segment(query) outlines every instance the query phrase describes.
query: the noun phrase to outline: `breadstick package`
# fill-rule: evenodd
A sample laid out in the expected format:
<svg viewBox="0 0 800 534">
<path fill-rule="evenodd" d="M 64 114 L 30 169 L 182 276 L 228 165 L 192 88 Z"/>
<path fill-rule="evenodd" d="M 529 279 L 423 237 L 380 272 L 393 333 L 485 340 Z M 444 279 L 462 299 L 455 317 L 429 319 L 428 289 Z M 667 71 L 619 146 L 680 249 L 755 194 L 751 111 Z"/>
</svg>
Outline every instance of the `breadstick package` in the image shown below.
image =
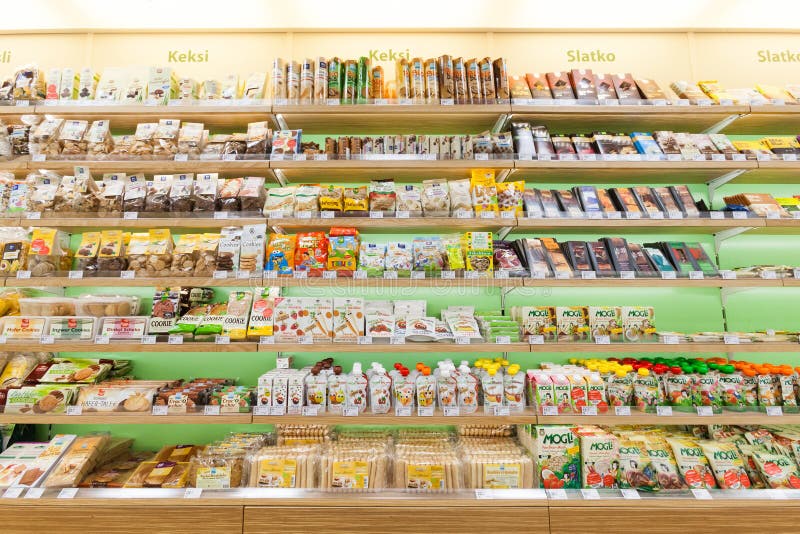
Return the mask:
<svg viewBox="0 0 800 534">
<path fill-rule="evenodd" d="M 282 446 L 264 447 L 251 457 L 250 461 L 249 478 L 248 486 L 264 488 L 316 488 L 319 470 L 319 445 L 284 445 Z"/>
<path fill-rule="evenodd" d="M 390 461 L 388 442 L 382 439 L 355 439 L 351 440 L 340 440 L 325 447 L 321 457 L 321 474 L 319 488 L 325 491 L 336 491 L 359 492 L 372 491 L 389 487 Z"/>
</svg>

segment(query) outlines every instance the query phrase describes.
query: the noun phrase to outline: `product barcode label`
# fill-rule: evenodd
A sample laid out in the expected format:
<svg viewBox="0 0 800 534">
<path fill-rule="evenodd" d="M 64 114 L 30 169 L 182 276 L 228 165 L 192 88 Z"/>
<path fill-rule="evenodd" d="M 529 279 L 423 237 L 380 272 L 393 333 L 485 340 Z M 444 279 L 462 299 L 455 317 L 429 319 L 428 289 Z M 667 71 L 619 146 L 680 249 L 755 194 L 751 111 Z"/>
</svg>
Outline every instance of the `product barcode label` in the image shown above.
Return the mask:
<svg viewBox="0 0 800 534">
<path fill-rule="evenodd" d="M 544 344 L 544 336 L 542 335 L 530 335 L 528 339 L 529 344 L 534 345 L 540 345 Z"/>
<path fill-rule="evenodd" d="M 419 406 L 417 410 L 417 415 L 420 417 L 432 417 L 434 414 L 434 407 L 432 406 Z"/>
<path fill-rule="evenodd" d="M 395 411 L 395 415 L 399 417 L 410 417 L 412 414 L 412 408 L 409 406 L 396 406 Z"/>
<path fill-rule="evenodd" d="M 215 344 L 220 345 L 229 345 L 230 343 L 230 337 L 226 335 L 217 335 L 215 339 Z"/>
<path fill-rule="evenodd" d="M 74 406 L 67 406 L 66 409 L 65 414 L 69 416 L 81 416 L 82 414 L 82 406 L 78 405 Z"/>
<path fill-rule="evenodd" d="M 337 279 L 337 271 L 331 271 L 325 270 L 327 271 L 323 271 L 322 276 L 323 280 L 324 279 L 332 280 Z"/>
<path fill-rule="evenodd" d="M 596 279 L 596 272 L 594 271 L 581 271 L 581 278 L 585 280 L 591 280 Z"/>
<path fill-rule="evenodd" d="M 154 335 L 145 335 L 141 337 L 140 343 L 143 345 L 152 345 L 156 344 L 156 336 Z"/>
<path fill-rule="evenodd" d="M 260 416 L 266 416 L 270 415 L 270 409 L 271 407 L 267 405 L 259 405 L 253 407 L 253 415 Z"/>
<path fill-rule="evenodd" d="M 184 340 L 183 336 L 174 334 L 168 336 L 168 344 L 171 345 L 176 345 L 183 344 Z"/>
<path fill-rule="evenodd" d="M 615 415 L 618 416 L 630 416 L 631 414 L 630 406 L 615 406 Z"/>
<path fill-rule="evenodd" d="M 342 415 L 346 417 L 355 417 L 359 415 L 359 412 L 357 407 L 344 407 L 342 411 Z"/>
<path fill-rule="evenodd" d="M 456 417 L 460 416 L 460 408 L 457 406 L 447 406 L 443 407 L 443 415 L 446 417 Z"/>
<path fill-rule="evenodd" d="M 704 273 L 701 271 L 690 271 L 689 274 L 689 278 L 692 280 L 703 280 L 704 278 Z"/>
<path fill-rule="evenodd" d="M 301 415 L 304 416 L 308 416 L 313 417 L 318 415 L 319 406 L 304 406 L 301 410 Z"/>
<path fill-rule="evenodd" d="M 21 271 L 17 271 L 16 278 L 19 279 L 30 279 L 31 277 L 31 272 L 28 270 L 19 270 Z"/>
<path fill-rule="evenodd" d="M 610 336 L 608 335 L 596 335 L 595 338 L 595 343 L 599 345 L 606 345 L 610 344 Z"/>
<path fill-rule="evenodd" d="M 72 270 L 68 272 L 68 279 L 82 279 L 83 277 L 83 271 L 80 271 Z"/>
<path fill-rule="evenodd" d="M 771 416 L 781 416 L 783 415 L 782 408 L 781 406 L 769 406 L 765 407 L 766 415 Z"/>
<path fill-rule="evenodd" d="M 496 416 L 509 416 L 510 414 L 510 408 L 507 406 L 494 406 L 493 409 L 493 415 Z"/>
</svg>

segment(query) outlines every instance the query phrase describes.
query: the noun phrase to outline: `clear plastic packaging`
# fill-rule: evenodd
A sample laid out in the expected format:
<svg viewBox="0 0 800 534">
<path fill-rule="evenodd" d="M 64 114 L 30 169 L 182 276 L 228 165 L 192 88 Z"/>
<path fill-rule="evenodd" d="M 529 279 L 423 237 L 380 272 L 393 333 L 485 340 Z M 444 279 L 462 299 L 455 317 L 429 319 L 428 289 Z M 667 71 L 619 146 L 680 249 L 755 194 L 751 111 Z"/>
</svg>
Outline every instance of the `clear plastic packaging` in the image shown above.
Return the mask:
<svg viewBox="0 0 800 534">
<path fill-rule="evenodd" d="M 103 295 L 83 295 L 73 300 L 74 308 L 78 315 L 93 317 L 130 316 L 138 315 L 140 304 L 139 297 L 133 296 Z"/>
<path fill-rule="evenodd" d="M 59 272 L 70 271 L 72 264 L 72 253 L 69 247 L 69 235 L 59 230 L 51 228 L 35 228 L 32 233 L 30 251 L 28 258 L 28 268 L 31 272 L 31 277 L 41 277 L 54 276 Z"/>
<path fill-rule="evenodd" d="M 144 211 L 149 212 L 162 213 L 166 213 L 170 211 L 170 191 L 172 187 L 173 179 L 173 175 L 155 175 L 152 181 L 148 183 L 147 194 L 145 198 L 145 202 Z"/>
<path fill-rule="evenodd" d="M 300 444 L 269 447 L 264 447 L 250 457 L 249 478 L 248 486 L 253 487 L 280 488 L 316 488 L 318 483 L 320 456 L 320 446 L 311 444 Z"/>
<path fill-rule="evenodd" d="M 385 440 L 375 439 L 353 439 L 328 444 L 323 450 L 321 457 L 321 474 L 319 487 L 321 490 L 334 491 L 361 492 L 382 489 L 389 487 L 390 466 L 391 460 L 388 449 L 388 444 Z"/>
</svg>

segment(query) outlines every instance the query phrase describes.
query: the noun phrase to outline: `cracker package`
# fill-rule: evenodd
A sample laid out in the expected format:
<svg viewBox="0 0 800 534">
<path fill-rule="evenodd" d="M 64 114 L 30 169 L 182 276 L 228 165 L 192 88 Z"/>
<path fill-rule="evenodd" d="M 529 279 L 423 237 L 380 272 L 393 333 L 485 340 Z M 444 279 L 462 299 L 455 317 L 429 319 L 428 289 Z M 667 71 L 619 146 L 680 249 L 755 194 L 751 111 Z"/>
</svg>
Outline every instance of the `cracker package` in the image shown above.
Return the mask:
<svg viewBox="0 0 800 534">
<path fill-rule="evenodd" d="M 238 267 L 239 271 L 254 273 L 256 272 L 260 273 L 264 267 L 264 258 L 266 242 L 266 223 L 251 225 L 245 225 L 242 230 L 240 252 Z"/>
<path fill-rule="evenodd" d="M 621 308 L 622 321 L 622 325 L 625 341 L 640 342 L 654 341 L 656 338 L 656 329 L 654 313 L 654 308 L 645 306 L 626 306 Z"/>
</svg>

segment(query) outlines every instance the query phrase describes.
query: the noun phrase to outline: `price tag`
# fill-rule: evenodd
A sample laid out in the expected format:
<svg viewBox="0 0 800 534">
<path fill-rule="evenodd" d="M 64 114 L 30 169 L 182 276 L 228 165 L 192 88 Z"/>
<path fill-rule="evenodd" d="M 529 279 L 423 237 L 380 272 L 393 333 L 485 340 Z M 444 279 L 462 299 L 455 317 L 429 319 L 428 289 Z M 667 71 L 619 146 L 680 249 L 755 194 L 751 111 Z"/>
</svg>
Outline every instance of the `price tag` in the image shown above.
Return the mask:
<svg viewBox="0 0 800 534">
<path fill-rule="evenodd" d="M 280 404 L 282 405 L 272 406 L 270 409 L 270 415 L 275 416 L 283 416 L 287 413 L 286 412 L 287 409 L 285 404 Z"/>
<path fill-rule="evenodd" d="M 734 271 L 726 270 L 722 270 L 721 273 L 722 279 L 729 280 L 733 280 L 737 279 L 737 273 Z"/>
<path fill-rule="evenodd" d="M 7 338 L 4 334 L 3 336 L 0 336 L 0 344 L 6 344 L 7 340 Z"/>
<path fill-rule="evenodd" d="M 3 493 L 3 498 L 10 499 L 14 499 L 20 497 L 24 488 L 20 486 L 10 487 Z"/>
<path fill-rule="evenodd" d="M 318 161 L 327 161 L 328 159 L 328 155 L 326 154 L 314 154 L 313 156 L 313 160 Z"/>
<path fill-rule="evenodd" d="M 131 280 L 135 279 L 135 271 L 121 271 L 120 274 L 120 279 L 127 280 Z"/>
<path fill-rule="evenodd" d="M 473 213 L 467 210 L 459 209 L 461 210 L 458 210 L 454 213 L 456 218 L 459 219 L 469 219 L 473 218 Z"/>
<path fill-rule="evenodd" d="M 396 406 L 395 409 L 395 415 L 399 417 L 410 417 L 412 414 L 412 408 L 409 406 Z"/>
<path fill-rule="evenodd" d="M 596 416 L 597 414 L 597 406 L 582 406 L 581 409 L 581 414 L 584 416 Z"/>
<path fill-rule="evenodd" d="M 620 279 L 625 280 L 631 280 L 635 279 L 635 272 L 633 271 L 620 271 L 619 274 L 620 275 Z"/>
<path fill-rule="evenodd" d="M 342 415 L 345 417 L 356 417 L 360 414 L 357 407 L 344 407 L 342 411 Z"/>
<path fill-rule="evenodd" d="M 392 336 L 390 340 L 390 344 L 395 345 L 404 345 L 405 343 L 405 337 L 403 336 Z"/>
<path fill-rule="evenodd" d="M 768 270 L 770 271 L 762 271 L 759 276 L 763 279 L 776 279 L 778 274 L 774 271 Z"/>
<path fill-rule="evenodd" d="M 276 358 L 276 368 L 279 369 L 289 369 L 289 358 L 285 357 L 278 357 L 280 358 Z"/>
<path fill-rule="evenodd" d="M 570 273 L 562 271 L 557 271 L 555 274 L 555 278 L 558 279 L 569 279 L 570 277 Z"/>
<path fill-rule="evenodd" d="M 783 154 L 782 157 L 783 161 L 797 161 L 797 155 L 795 154 Z"/>
<path fill-rule="evenodd" d="M 609 219 L 621 219 L 621 212 L 617 211 L 613 211 L 611 212 L 607 212 L 606 214 L 606 218 Z"/>
<path fill-rule="evenodd" d="M 725 154 L 711 154 L 711 161 L 725 161 L 726 157 L 725 158 Z"/>
<path fill-rule="evenodd" d="M 447 270 L 447 271 L 443 270 L 440 275 L 442 280 L 443 279 L 455 279 L 455 272 L 451 270 Z"/>
<path fill-rule="evenodd" d="M 204 408 L 204 412 L 203 412 L 205 416 L 216 416 L 220 415 L 220 406 L 218 405 L 205 405 Z"/>
<path fill-rule="evenodd" d="M 615 406 L 615 415 L 618 416 L 629 416 L 631 415 L 631 411 L 630 406 Z"/>
<path fill-rule="evenodd" d="M 324 211 L 320 212 L 320 217 L 323 219 L 334 219 L 335 217 L 335 212 L 331 211 Z"/>
<path fill-rule="evenodd" d="M 621 489 L 620 491 L 622 496 L 624 499 L 635 500 L 641 499 L 641 497 L 636 489 Z"/>
<path fill-rule="evenodd" d="M 270 280 L 279 278 L 278 277 L 278 272 L 273 270 L 268 270 L 270 271 L 264 271 L 263 276 L 266 279 L 270 279 Z"/>
<path fill-rule="evenodd" d="M 671 210 L 669 211 L 668 212 L 668 218 L 671 219 L 683 219 L 684 217 L 683 213 L 680 211 L 675 210 Z"/>
<path fill-rule="evenodd" d="M 672 407 L 670 406 L 657 406 L 656 408 L 656 412 L 658 416 L 672 416 Z"/>
<path fill-rule="evenodd" d="M 712 220 L 721 220 L 725 218 L 725 213 L 721 211 L 712 211 L 708 213 L 710 214 L 709 215 Z"/>
<path fill-rule="evenodd" d="M 259 340 L 259 344 L 268 345 L 273 345 L 275 344 L 275 340 L 274 336 L 260 336 Z"/>
<path fill-rule="evenodd" d="M 236 271 L 236 279 L 249 279 L 251 276 L 251 271 L 241 270 L 240 271 Z"/>
<path fill-rule="evenodd" d="M 186 488 L 184 492 L 183 498 L 188 499 L 197 499 L 201 497 L 203 489 L 201 488 Z"/>
<path fill-rule="evenodd" d="M 153 416 L 167 416 L 168 414 L 168 407 L 164 405 L 154 405 L 151 412 Z"/>
<path fill-rule="evenodd" d="M 236 154 L 226 154 L 222 156 L 222 161 L 236 161 Z"/>
<path fill-rule="evenodd" d="M 25 218 L 28 220 L 37 220 L 41 219 L 41 213 L 39 212 L 25 212 Z"/>
<path fill-rule="evenodd" d="M 532 271 L 531 274 L 531 279 L 537 279 L 541 280 L 546 278 L 547 273 L 543 271 Z"/>
<path fill-rule="evenodd" d="M 732 214 L 732 218 L 738 220 L 743 220 L 748 218 L 748 213 L 744 211 L 733 211 Z"/>
<path fill-rule="evenodd" d="M 389 104 L 389 100 L 384 98 L 378 98 L 374 99 L 374 104 L 377 105 L 387 105 Z"/>
<path fill-rule="evenodd" d="M 785 500 L 789 498 L 789 497 L 786 492 L 782 490 L 772 489 L 773 490 L 768 490 L 768 494 L 771 500 Z"/>
<path fill-rule="evenodd" d="M 384 215 L 382 211 L 370 211 L 369 214 L 369 218 L 374 219 L 383 219 Z"/>
<path fill-rule="evenodd" d="M 649 214 L 649 217 L 652 219 L 659 220 L 664 219 L 664 213 L 659 211 L 660 212 L 653 212 Z"/>
<path fill-rule="evenodd" d="M 34 162 L 43 162 L 46 160 L 46 156 L 43 154 L 36 154 L 38 155 L 33 155 L 31 159 Z"/>
<path fill-rule="evenodd" d="M 397 271 L 384 271 L 383 276 L 384 279 L 389 280 L 393 280 L 397 279 Z"/>
<path fill-rule="evenodd" d="M 43 494 L 45 490 L 45 488 L 29 488 L 24 498 L 29 499 L 40 499 Z"/>
<path fill-rule="evenodd" d="M 596 272 L 594 271 L 581 271 L 581 278 L 584 280 L 592 280 L 597 278 L 596 276 Z"/>
<path fill-rule="evenodd" d="M 174 158 L 174 161 L 179 162 L 184 162 L 188 161 L 188 154 L 176 154 Z"/>
<path fill-rule="evenodd" d="M 328 106 L 339 106 L 340 104 L 340 100 L 337 98 L 329 98 L 326 103 L 327 103 Z"/>
<path fill-rule="evenodd" d="M 65 414 L 69 416 L 78 416 L 82 415 L 82 408 L 79 404 L 75 406 L 67 406 L 66 409 Z"/>
<path fill-rule="evenodd" d="M 493 211 L 489 210 L 490 211 L 482 211 L 480 214 L 480 218 L 483 219 L 495 219 L 497 214 Z"/>
<path fill-rule="evenodd" d="M 296 279 L 307 279 L 308 277 L 308 272 L 306 271 L 294 271 L 293 274 L 293 278 Z"/>
<path fill-rule="evenodd" d="M 484 161 L 488 161 L 489 159 L 489 154 L 483 153 L 478 153 L 473 155 L 475 160 Z"/>
<path fill-rule="evenodd" d="M 353 279 L 356 280 L 362 280 L 367 279 L 367 271 L 363 270 L 357 270 L 353 272 Z"/>
<path fill-rule="evenodd" d="M 661 272 L 661 278 L 664 280 L 675 280 L 676 278 L 676 272 L 674 271 L 665 271 Z"/>
<path fill-rule="evenodd" d="M 213 216 L 214 220 L 224 220 L 229 218 L 229 213 L 227 212 L 215 212 Z"/>
<path fill-rule="evenodd" d="M 497 271 L 495 272 L 494 273 L 494 278 L 497 279 L 502 279 L 504 280 L 509 279 L 509 272 L 507 271 Z M 475 272 L 473 273 L 477 279 L 479 273 Z"/>
<path fill-rule="evenodd" d="M 301 416 L 315 417 L 318 415 L 319 411 L 318 412 L 319 407 L 317 406 L 303 406 L 301 409 Z"/>
<path fill-rule="evenodd" d="M 640 212 L 629 212 L 626 214 L 626 218 L 630 220 L 638 220 L 642 218 L 642 213 Z"/>
<path fill-rule="evenodd" d="M 595 489 L 581 489 L 581 493 L 583 498 L 589 500 L 596 500 L 600 498 L 599 492 Z"/>
<path fill-rule="evenodd" d="M 706 156 L 703 154 L 695 154 L 692 159 L 694 161 L 706 161 Z"/>
<path fill-rule="evenodd" d="M 697 406 L 696 408 L 696 412 L 698 416 L 702 416 L 706 417 L 715 415 L 714 414 L 713 409 L 711 406 Z"/>
<path fill-rule="evenodd" d="M 460 415 L 460 408 L 457 406 L 447 406 L 443 407 L 443 415 L 446 417 L 459 417 Z"/>
<path fill-rule="evenodd" d="M 337 279 L 337 271 L 332 271 L 326 270 L 322 272 L 322 278 L 325 279 L 329 280 L 333 280 Z"/>
<path fill-rule="evenodd" d="M 567 492 L 563 489 L 550 489 L 546 491 L 549 499 L 556 500 L 567 500 Z"/>
<path fill-rule="evenodd" d="M 501 219 L 511 219 L 511 220 L 515 219 L 516 215 L 514 211 L 502 211 L 501 213 L 500 211 Z"/>
<path fill-rule="evenodd" d="M 679 154 L 667 154 L 667 161 L 681 161 L 682 159 L 681 155 Z"/>
<path fill-rule="evenodd" d="M 595 211 L 589 211 L 585 214 L 588 219 L 602 219 L 603 214 L 601 212 Z"/>
<path fill-rule="evenodd" d="M 532 345 L 543 345 L 544 343 L 544 336 L 542 335 L 530 335 L 528 339 L 529 344 Z"/>
<path fill-rule="evenodd" d="M 440 99 L 440 105 L 445 106 L 453 106 L 454 104 L 454 99 L 450 98 L 444 98 Z"/>
<path fill-rule="evenodd" d="M 480 274 L 479 272 L 475 271 L 467 271 L 465 272 L 464 273 L 464 278 L 467 279 L 471 280 L 478 279 Z"/>
<path fill-rule="evenodd" d="M 253 415 L 260 416 L 268 416 L 270 413 L 270 409 L 271 407 L 267 405 L 259 405 L 253 407 Z"/>
<path fill-rule="evenodd" d="M 663 335 L 661 338 L 663 344 L 679 344 L 679 337 L 676 335 Z"/>
<path fill-rule="evenodd" d="M 372 337 L 370 336 L 359 336 L 357 340 L 357 344 L 362 345 L 367 345 L 372 344 Z"/>
<path fill-rule="evenodd" d="M 746 161 L 746 154 L 732 154 L 732 161 Z"/>
<path fill-rule="evenodd" d="M 94 337 L 94 344 L 98 344 L 107 345 L 111 342 L 108 336 L 99 335 Z"/>
<path fill-rule="evenodd" d="M 694 280 L 703 280 L 704 278 L 704 273 L 701 271 L 690 271 L 689 274 L 689 279 Z"/>
<path fill-rule="evenodd" d="M 725 335 L 724 334 L 723 339 L 724 344 L 729 345 L 738 345 L 740 341 L 738 335 Z"/>
<path fill-rule="evenodd" d="M 77 494 L 79 488 L 63 488 L 56 497 L 59 499 L 70 499 L 74 498 Z"/>
<path fill-rule="evenodd" d="M 410 276 L 412 280 L 425 279 L 426 276 L 424 271 L 412 271 Z"/>
<path fill-rule="evenodd" d="M 306 336 L 299 337 L 298 340 L 300 344 L 304 344 L 306 345 L 313 344 L 313 336 L 311 335 L 304 335 Z"/>
<path fill-rule="evenodd" d="M 598 345 L 609 345 L 610 343 L 610 336 L 608 335 L 596 335 L 595 337 L 594 335 L 595 343 Z"/>
<path fill-rule="evenodd" d="M 171 345 L 178 345 L 183 344 L 184 340 L 183 336 L 173 334 L 168 336 L 168 344 Z"/>
<path fill-rule="evenodd" d="M 410 212 L 407 210 L 397 210 L 395 216 L 399 219 L 406 219 L 410 218 Z"/>
<path fill-rule="evenodd" d="M 493 406 L 493 415 L 496 416 L 509 416 L 510 414 L 510 408 L 507 406 L 499 406 L 495 405 L 497 406 Z"/>
<path fill-rule="evenodd" d="M 602 155 L 602 160 L 607 161 L 618 161 L 619 159 L 619 155 L 615 154 L 606 154 Z"/>
<path fill-rule="evenodd" d="M 711 500 L 712 498 L 710 492 L 706 489 L 692 489 L 691 491 L 696 500 Z"/>
<path fill-rule="evenodd" d="M 31 277 L 31 272 L 28 270 L 19 270 L 21 271 L 17 271 L 16 276 L 17 279 L 30 279 Z"/>
<path fill-rule="evenodd" d="M 542 406 L 542 415 L 545 416 L 557 416 L 559 415 L 557 406 Z"/>
<path fill-rule="evenodd" d="M 50 335 L 44 335 L 40 337 L 40 344 L 54 344 L 54 336 Z"/>
<path fill-rule="evenodd" d="M 455 336 L 454 338 L 455 344 L 462 345 L 469 345 L 471 342 L 470 338 L 465 336 Z"/>
<path fill-rule="evenodd" d="M 432 417 L 434 414 L 434 406 L 419 406 L 417 410 L 417 415 L 420 417 Z"/>
<path fill-rule="evenodd" d="M 140 344 L 145 345 L 152 345 L 156 344 L 156 336 L 154 335 L 145 335 L 140 339 Z"/>
<path fill-rule="evenodd" d="M 768 416 L 781 416 L 783 415 L 782 408 L 781 406 L 767 406 L 765 409 L 767 417 Z"/>
<path fill-rule="evenodd" d="M 83 271 L 80 271 L 72 270 L 68 272 L 68 279 L 82 279 L 83 277 Z"/>
<path fill-rule="evenodd" d="M 496 344 L 502 345 L 511 343 L 510 338 L 510 336 L 497 336 L 496 339 Z"/>
<path fill-rule="evenodd" d="M 229 345 L 230 343 L 230 337 L 225 335 L 217 335 L 215 338 L 215 344 L 218 345 Z"/>
<path fill-rule="evenodd" d="M 779 213 L 774 212 L 770 212 L 766 214 L 766 218 L 769 219 L 776 220 L 781 218 Z"/>
</svg>

